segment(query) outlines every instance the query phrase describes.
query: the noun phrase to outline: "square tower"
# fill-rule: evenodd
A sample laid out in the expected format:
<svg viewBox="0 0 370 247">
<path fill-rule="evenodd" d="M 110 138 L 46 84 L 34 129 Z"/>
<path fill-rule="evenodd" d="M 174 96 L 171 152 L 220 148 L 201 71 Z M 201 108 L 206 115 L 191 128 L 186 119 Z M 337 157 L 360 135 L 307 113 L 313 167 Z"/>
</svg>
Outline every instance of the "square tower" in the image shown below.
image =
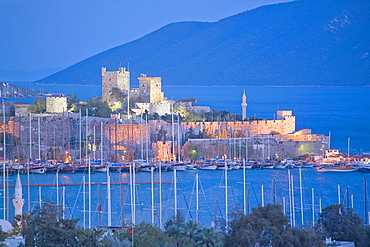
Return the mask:
<svg viewBox="0 0 370 247">
<path fill-rule="evenodd" d="M 127 92 L 130 88 L 130 72 L 128 71 L 123 67 L 119 67 L 118 71 L 107 71 L 105 67 L 102 67 L 102 98 L 106 100 L 110 99 L 109 98 L 110 92 L 113 87 L 114 87 L 118 88 L 123 91 L 123 93 L 127 94 Z"/>
<path fill-rule="evenodd" d="M 51 113 L 62 113 L 67 111 L 67 97 L 46 97 L 46 112 Z"/>
<path fill-rule="evenodd" d="M 148 78 L 146 74 L 142 74 L 140 75 L 142 76 L 138 77 L 140 94 L 146 99 L 146 102 L 151 103 L 156 103 L 160 102 L 164 100 L 164 94 L 161 90 L 161 77 L 149 77 Z"/>
</svg>

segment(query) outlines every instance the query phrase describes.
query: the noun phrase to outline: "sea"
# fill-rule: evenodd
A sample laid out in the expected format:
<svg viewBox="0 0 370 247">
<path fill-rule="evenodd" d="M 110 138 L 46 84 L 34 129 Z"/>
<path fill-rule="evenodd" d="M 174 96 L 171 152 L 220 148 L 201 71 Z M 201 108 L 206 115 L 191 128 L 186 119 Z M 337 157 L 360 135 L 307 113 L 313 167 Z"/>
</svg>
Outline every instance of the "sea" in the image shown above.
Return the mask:
<svg viewBox="0 0 370 247">
<path fill-rule="evenodd" d="M 175 189 L 173 172 L 162 172 L 162 213 L 159 212 L 159 185 L 155 183 L 154 192 L 155 224 L 159 226 L 161 217 L 163 223 L 174 216 L 176 200 L 178 210 L 186 220 L 195 219 L 196 211 L 196 195 L 198 195 L 199 221 L 204 226 L 219 226 L 227 220 L 226 213 L 245 206 L 249 212 L 253 208 L 275 202 L 281 204 L 291 223 L 299 227 L 317 220 L 321 209 L 331 204 L 342 203 L 352 208 L 365 221 L 368 209 L 367 180 L 370 174 L 357 172 L 345 173 L 329 173 L 310 168 L 300 170 L 296 168 L 283 170 L 271 169 L 254 169 L 246 171 L 245 185 L 243 169 L 228 171 L 226 176 L 224 171 L 189 170 L 185 172 L 177 172 Z M 353 154 L 370 153 L 370 87 L 247 87 L 237 86 L 233 87 L 213 86 L 163 86 L 163 90 L 167 99 L 195 98 L 198 106 L 209 106 L 213 109 L 226 110 L 233 114 L 241 114 L 241 98 L 244 91 L 247 96 L 247 115 L 251 117 L 255 116 L 266 119 L 275 119 L 277 110 L 292 110 L 296 118 L 296 129 L 311 129 L 314 134 L 331 135 L 331 148 L 336 148 L 345 153 L 349 152 Z M 88 174 L 59 174 L 57 179 L 56 174 L 32 174 L 30 180 L 31 210 L 48 198 L 65 206 L 65 218 L 80 218 L 79 224 L 84 227 L 108 226 L 106 174 L 96 173 L 90 177 L 92 183 L 103 183 L 91 186 L 91 205 L 89 199 L 87 183 L 89 179 Z M 126 183 L 121 185 L 111 185 L 112 200 L 112 225 L 119 226 L 124 222 L 128 225 L 132 220 L 132 206 L 128 173 L 111 173 L 111 183 Z M 150 173 L 138 172 L 136 176 L 135 205 L 135 222 L 151 222 L 151 194 Z M 34 89 L 68 94 L 72 91 L 82 100 L 101 95 L 101 86 L 29 85 Z M 195 189 L 195 177 L 197 173 L 200 178 L 198 194 Z M 21 175 L 22 185 L 28 185 L 27 176 Z M 8 180 L 9 185 L 15 185 L 15 176 L 10 176 Z M 13 206 L 10 210 L 8 219 L 12 219 L 14 212 Z M 159 182 L 159 175 L 157 171 L 154 175 L 154 181 Z M 23 190 L 24 199 L 28 199 L 26 186 Z M 10 187 L 9 195 L 14 195 L 14 187 Z M 26 202 L 22 210 L 27 211 L 28 203 Z M 0 208 L 3 204 L 3 197 L 0 197 Z M 97 210 L 101 204 L 102 211 Z M 0 216 L 5 212 L 3 207 Z M 174 201 L 175 190 L 177 195 Z M 83 179 L 86 183 L 83 187 Z M 54 185 L 58 182 L 59 186 Z"/>
</svg>

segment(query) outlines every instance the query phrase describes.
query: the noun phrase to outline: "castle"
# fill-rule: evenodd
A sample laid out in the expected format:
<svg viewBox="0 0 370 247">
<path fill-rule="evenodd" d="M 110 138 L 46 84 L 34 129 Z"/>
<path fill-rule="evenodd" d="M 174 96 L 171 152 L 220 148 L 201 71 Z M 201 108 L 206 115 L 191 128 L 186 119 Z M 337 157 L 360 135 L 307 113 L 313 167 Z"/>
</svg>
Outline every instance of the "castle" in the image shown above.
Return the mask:
<svg viewBox="0 0 370 247">
<path fill-rule="evenodd" d="M 139 88 L 130 88 L 130 72 L 125 70 L 126 68 L 121 67 L 116 71 L 107 71 L 105 67 L 102 67 L 101 73 L 102 77 L 102 99 L 103 99 L 109 102 L 111 97 L 112 89 L 115 88 L 119 89 L 122 93 L 128 97 L 128 101 L 131 98 L 136 98 L 140 97 L 144 102 L 136 103 L 137 108 L 129 109 L 133 111 L 137 116 L 146 111 L 150 114 L 157 113 L 160 115 L 171 114 L 171 101 L 167 99 L 162 91 L 162 86 L 161 77 L 149 77 L 145 74 L 141 74 L 138 78 L 139 82 Z"/>
<path fill-rule="evenodd" d="M 242 98 L 242 121 L 210 121 L 184 122 L 157 120 L 150 120 L 146 123 L 142 118 L 132 116 L 129 121 L 121 121 L 116 118 L 103 118 L 88 116 L 82 117 L 78 113 L 66 112 L 66 97 L 47 97 L 46 102 L 47 114 L 26 114 L 23 104 L 7 122 L 5 131 L 17 139 L 17 159 L 25 159 L 29 155 L 33 155 L 32 159 L 39 157 L 47 159 L 58 159 L 65 155 L 65 149 L 75 160 L 81 156 L 85 157 L 99 155 L 116 160 L 124 157 L 130 160 L 143 158 L 143 153 L 149 153 L 149 157 L 155 157 L 163 160 L 174 159 L 180 152 L 173 151 L 181 149 L 181 156 L 186 157 L 190 147 L 197 145 L 201 151 L 204 158 L 220 157 L 226 155 L 233 158 L 245 156 L 252 158 L 293 158 L 314 153 L 319 153 L 327 148 L 329 142 L 326 136 L 313 134 L 307 129 L 296 131 L 296 118 L 291 111 L 277 111 L 277 118 L 269 120 L 253 119 L 247 118 L 247 99 L 244 91 Z M 136 104 L 137 108 L 129 109 L 137 115 L 146 111 L 150 114 L 164 115 L 172 113 L 172 101 L 166 99 L 162 90 L 161 77 L 149 77 L 143 74 L 139 78 L 139 88 L 130 88 L 130 72 L 124 68 L 120 68 L 116 71 L 108 71 L 102 67 L 102 98 L 109 101 L 114 87 L 129 98 L 140 98 L 142 102 Z M 194 107 L 191 102 L 178 102 L 181 116 L 181 109 L 199 112 L 211 111 L 209 107 Z M 20 149 L 30 143 L 37 144 L 29 148 L 33 150 L 28 154 L 26 149 Z M 94 143 L 89 136 L 96 136 L 100 143 Z M 96 145 L 100 145 L 100 150 L 105 150 L 104 154 L 98 154 Z M 83 142 L 85 149 L 79 150 Z M 244 154 L 239 150 L 245 150 Z"/>
</svg>

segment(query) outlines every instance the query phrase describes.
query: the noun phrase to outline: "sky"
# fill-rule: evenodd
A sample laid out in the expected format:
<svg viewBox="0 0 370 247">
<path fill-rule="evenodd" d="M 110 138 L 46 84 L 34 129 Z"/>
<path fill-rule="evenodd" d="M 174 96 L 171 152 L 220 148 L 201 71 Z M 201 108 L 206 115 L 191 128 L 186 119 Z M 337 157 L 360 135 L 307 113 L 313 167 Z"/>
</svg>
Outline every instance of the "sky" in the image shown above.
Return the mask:
<svg viewBox="0 0 370 247">
<path fill-rule="evenodd" d="M 15 81 L 34 81 L 40 79 L 108 49 L 133 41 L 170 23 L 182 21 L 197 21 L 214 22 L 232 15 L 263 5 L 281 2 L 287 2 L 287 0 L 192 0 L 183 1 L 177 0 L 109 0 L 103 1 L 91 0 L 0 0 L 0 81 L 10 82 Z"/>
</svg>

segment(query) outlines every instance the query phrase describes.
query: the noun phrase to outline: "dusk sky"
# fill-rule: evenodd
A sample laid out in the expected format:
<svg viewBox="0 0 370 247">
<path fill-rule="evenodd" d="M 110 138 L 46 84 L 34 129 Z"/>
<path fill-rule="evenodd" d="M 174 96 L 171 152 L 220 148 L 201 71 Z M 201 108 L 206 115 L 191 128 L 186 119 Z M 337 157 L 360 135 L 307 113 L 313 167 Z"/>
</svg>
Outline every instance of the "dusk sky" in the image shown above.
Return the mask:
<svg viewBox="0 0 370 247">
<path fill-rule="evenodd" d="M 183 21 L 205 21 L 212 22 L 263 5 L 288 1 L 274 0 L 231 0 L 227 1 L 213 0 L 193 0 L 187 1 L 165 0 L 150 1 L 146 0 L 137 0 L 133 1 L 119 0 L 100 1 L 94 0 L 66 0 L 62 1 L 50 0 L 0 0 L 0 81 L 13 81 L 22 80 L 31 81 L 39 79 L 103 51 L 139 38 L 169 23 Z"/>
</svg>

